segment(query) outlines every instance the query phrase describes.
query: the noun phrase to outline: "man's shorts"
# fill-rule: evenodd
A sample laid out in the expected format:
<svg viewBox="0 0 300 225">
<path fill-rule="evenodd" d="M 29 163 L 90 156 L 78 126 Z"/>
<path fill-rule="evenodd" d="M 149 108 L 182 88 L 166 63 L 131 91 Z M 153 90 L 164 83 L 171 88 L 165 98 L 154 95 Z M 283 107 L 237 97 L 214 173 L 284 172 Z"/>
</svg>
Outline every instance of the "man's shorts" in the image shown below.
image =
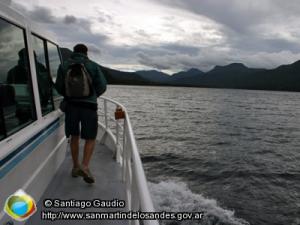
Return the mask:
<svg viewBox="0 0 300 225">
<path fill-rule="evenodd" d="M 65 133 L 68 138 L 70 135 L 74 136 L 78 136 L 80 135 L 82 139 L 95 139 L 97 135 L 98 125 L 98 121 L 97 110 L 92 109 L 68 104 L 65 114 Z"/>
</svg>

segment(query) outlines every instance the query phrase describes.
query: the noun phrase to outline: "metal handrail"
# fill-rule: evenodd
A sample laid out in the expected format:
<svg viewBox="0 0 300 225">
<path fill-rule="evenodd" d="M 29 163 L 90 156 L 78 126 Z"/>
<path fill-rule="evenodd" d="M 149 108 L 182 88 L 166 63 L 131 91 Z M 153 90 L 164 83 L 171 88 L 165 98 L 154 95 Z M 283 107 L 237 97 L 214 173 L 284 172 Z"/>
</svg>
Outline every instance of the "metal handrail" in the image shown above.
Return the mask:
<svg viewBox="0 0 300 225">
<path fill-rule="evenodd" d="M 120 155 L 120 163 L 122 168 L 123 176 L 123 180 L 126 186 L 126 190 L 127 210 L 130 211 L 155 212 L 153 204 L 148 187 L 147 182 L 142 163 L 136 142 L 133 131 L 129 116 L 125 107 L 121 104 L 113 100 L 106 97 L 100 97 L 98 101 L 103 100 L 104 118 L 104 124 L 99 123 L 108 131 L 110 130 L 109 125 L 109 119 L 114 121 L 116 124 L 116 136 L 111 133 L 114 137 L 117 148 L 116 155 Z M 119 125 L 120 125 L 118 121 L 108 115 L 107 104 L 109 103 L 113 104 L 116 107 L 121 107 L 125 114 L 124 122 L 122 132 L 123 130 L 123 143 L 119 143 L 120 135 Z M 146 225 L 159 225 L 158 220 L 146 220 L 140 221 L 136 220 L 132 220 L 131 223 L 133 225 L 137 225 L 141 224 Z"/>
</svg>

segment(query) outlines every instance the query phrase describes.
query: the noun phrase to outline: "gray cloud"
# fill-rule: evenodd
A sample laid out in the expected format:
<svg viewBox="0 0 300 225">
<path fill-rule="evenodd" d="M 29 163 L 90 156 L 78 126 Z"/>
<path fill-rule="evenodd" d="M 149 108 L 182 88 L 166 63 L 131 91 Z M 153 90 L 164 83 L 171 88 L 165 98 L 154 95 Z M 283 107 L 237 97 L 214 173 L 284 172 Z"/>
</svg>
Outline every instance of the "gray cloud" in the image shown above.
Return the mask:
<svg viewBox="0 0 300 225">
<path fill-rule="evenodd" d="M 237 32 L 244 33 L 259 21 L 265 18 L 265 14 L 258 8 L 251 4 L 250 0 L 245 0 L 241 1 L 235 0 L 222 1 L 218 0 L 200 0 L 202 1 L 194 0 L 153 0 L 159 2 L 165 4 L 170 7 L 175 7 L 180 9 L 184 9 L 193 13 L 205 16 L 213 20 L 219 24 L 225 25 L 229 28 Z"/>
<path fill-rule="evenodd" d="M 50 30 L 54 33 L 55 33 L 58 38 L 59 43 L 64 43 L 65 47 L 71 47 L 78 42 L 87 44 L 90 49 L 96 49 L 94 46 L 98 46 L 98 48 L 102 48 L 100 47 L 106 44 L 105 43 L 108 39 L 108 37 L 102 34 L 97 33 L 93 33 L 91 30 L 91 24 L 89 21 L 82 19 L 78 19 L 77 17 L 76 22 L 67 24 L 63 23 L 64 22 L 59 23 L 51 24 L 48 26 Z M 96 50 L 94 51 L 95 54 Z"/>
<path fill-rule="evenodd" d="M 71 15 L 66 15 L 64 19 L 64 22 L 67 24 L 76 23 L 77 22 L 77 18 L 75 16 Z"/>
<path fill-rule="evenodd" d="M 52 14 L 51 10 L 47 8 L 43 7 L 36 7 L 31 11 L 30 12 L 30 16 L 34 21 L 42 23 L 56 23 L 55 18 Z"/>
<path fill-rule="evenodd" d="M 99 17 L 98 16 L 98 21 L 102 23 L 109 22 L 111 22 L 113 20 L 111 16 L 111 15 L 108 14 L 100 10 L 97 10 Z"/>
<path fill-rule="evenodd" d="M 295 16 L 299 17 L 300 6 L 297 0 L 284 1 L 278 0 L 228 0 L 226 1 L 218 0 L 151 0 L 166 5 L 169 7 L 173 7 L 186 10 L 197 14 L 205 16 L 220 24 L 222 24 L 236 32 L 241 33 L 247 33 L 251 32 L 253 28 L 260 24 L 265 23 L 279 21 L 284 18 L 287 19 Z"/>
<path fill-rule="evenodd" d="M 140 29 L 138 31 L 137 29 L 135 33 L 140 36 L 147 38 L 150 38 L 150 35 L 146 32 L 144 31 L 146 30 Z"/>
<path fill-rule="evenodd" d="M 192 56 L 199 54 L 200 50 L 200 48 L 198 47 L 191 46 L 179 44 L 172 43 L 174 44 L 165 44 L 160 47 L 171 52 L 175 53 L 184 54 Z"/>
<path fill-rule="evenodd" d="M 101 50 L 98 46 L 94 44 L 90 44 L 88 48 L 90 53 L 94 54 L 99 55 L 101 54 Z"/>
<path fill-rule="evenodd" d="M 44 27 L 46 26 L 48 31 L 51 31 L 57 38 L 59 43 L 64 43 L 63 47 L 67 47 L 71 48 L 77 43 L 86 43 L 88 46 L 92 54 L 100 54 L 100 49 L 108 39 L 107 35 L 97 33 L 93 33 L 91 28 L 92 24 L 91 20 L 86 19 L 78 18 L 73 15 L 68 15 L 61 17 L 54 16 L 51 10 L 47 8 L 43 7 L 35 7 L 31 10 L 29 10 L 20 5 L 16 4 L 15 3 L 15 7 L 20 11 L 21 11 L 30 18 Z"/>
<path fill-rule="evenodd" d="M 181 10 L 183 9 L 196 14 L 204 16 L 214 21 L 218 24 L 223 25 L 222 30 L 223 34 L 231 38 L 233 43 L 237 40 L 241 39 L 243 40 L 253 38 L 264 41 L 261 36 L 266 32 L 268 33 L 267 27 L 277 28 L 280 32 L 282 28 L 284 32 L 290 32 L 289 28 L 291 25 L 296 24 L 296 18 L 300 19 L 300 6 L 299 1 L 295 0 L 286 1 L 276 0 L 227 0 L 229 1 L 213 0 L 151 0 L 163 4 L 164 4 L 170 7 L 175 7 Z M 278 37 L 273 37 L 273 39 L 281 39 Z M 283 24 L 283 27 L 278 25 Z"/>
<path fill-rule="evenodd" d="M 97 21 L 102 25 L 109 27 L 112 29 L 117 28 L 121 28 L 122 26 L 121 24 L 114 20 L 114 18 L 107 12 L 105 12 L 100 9 L 96 9 L 96 11 L 98 15 Z"/>
<path fill-rule="evenodd" d="M 141 52 L 138 52 L 136 55 L 138 59 L 138 62 L 146 66 L 154 68 L 161 70 L 166 70 L 172 68 L 169 65 L 162 61 L 156 60 L 156 59 L 152 57 L 148 57 L 150 56 L 146 54 Z"/>
<path fill-rule="evenodd" d="M 10 5 L 12 1 L 10 0 L 3 0 L 0 2 L 6 5 Z"/>
</svg>

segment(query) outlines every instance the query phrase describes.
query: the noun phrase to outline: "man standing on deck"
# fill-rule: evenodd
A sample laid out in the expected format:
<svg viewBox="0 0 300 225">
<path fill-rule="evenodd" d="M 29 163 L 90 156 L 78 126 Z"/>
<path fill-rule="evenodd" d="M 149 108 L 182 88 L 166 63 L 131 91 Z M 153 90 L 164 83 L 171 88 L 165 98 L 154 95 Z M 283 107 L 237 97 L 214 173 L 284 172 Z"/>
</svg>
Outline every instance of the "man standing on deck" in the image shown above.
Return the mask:
<svg viewBox="0 0 300 225">
<path fill-rule="evenodd" d="M 100 69 L 99 65 L 89 59 L 87 55 L 88 49 L 84 44 L 78 44 L 73 48 L 73 52 L 68 60 L 59 66 L 57 77 L 55 85 L 57 91 L 64 96 L 65 110 L 65 132 L 67 137 L 71 136 L 71 143 L 70 143 L 73 162 L 72 176 L 75 177 L 82 176 L 87 183 L 94 183 L 95 180 L 89 169 L 89 164 L 93 151 L 98 128 L 97 103 L 97 98 L 106 91 L 106 81 Z M 79 162 L 79 143 L 80 137 L 85 140 L 84 151 L 82 165 Z"/>
</svg>

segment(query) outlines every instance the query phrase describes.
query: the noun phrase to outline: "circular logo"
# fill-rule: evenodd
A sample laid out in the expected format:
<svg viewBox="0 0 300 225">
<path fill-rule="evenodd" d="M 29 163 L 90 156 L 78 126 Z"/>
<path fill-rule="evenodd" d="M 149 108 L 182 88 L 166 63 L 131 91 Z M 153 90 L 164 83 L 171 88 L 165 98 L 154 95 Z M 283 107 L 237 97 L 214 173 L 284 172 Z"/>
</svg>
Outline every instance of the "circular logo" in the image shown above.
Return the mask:
<svg viewBox="0 0 300 225">
<path fill-rule="evenodd" d="M 12 218 L 16 220 L 21 221 L 28 219 L 29 217 L 35 213 L 36 209 L 36 204 L 33 198 L 20 189 L 19 191 L 8 197 L 5 204 L 4 211 Z"/>
</svg>

